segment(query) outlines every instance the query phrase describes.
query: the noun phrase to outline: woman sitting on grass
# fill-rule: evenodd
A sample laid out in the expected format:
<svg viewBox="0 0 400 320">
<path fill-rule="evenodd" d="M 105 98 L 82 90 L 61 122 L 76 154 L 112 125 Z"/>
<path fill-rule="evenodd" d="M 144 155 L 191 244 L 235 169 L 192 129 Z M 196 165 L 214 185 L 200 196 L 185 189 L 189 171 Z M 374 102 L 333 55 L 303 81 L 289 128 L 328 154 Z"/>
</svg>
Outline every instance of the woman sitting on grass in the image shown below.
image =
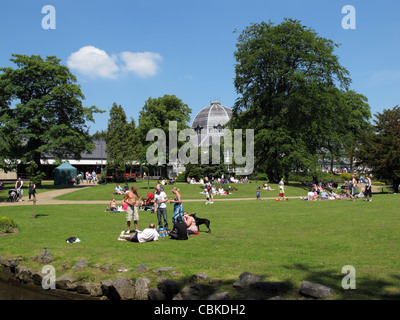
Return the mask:
<svg viewBox="0 0 400 320">
<path fill-rule="evenodd" d="M 118 211 L 117 209 L 116 202 L 115 198 L 112 198 L 111 200 L 108 208 L 106 208 L 106 211 L 110 211 L 113 212 Z"/>
<path fill-rule="evenodd" d="M 186 212 L 184 212 L 184 216 L 185 222 L 187 226 L 187 230 L 188 234 L 196 234 L 198 231 L 198 229 L 196 225 L 195 219 Z"/>
</svg>

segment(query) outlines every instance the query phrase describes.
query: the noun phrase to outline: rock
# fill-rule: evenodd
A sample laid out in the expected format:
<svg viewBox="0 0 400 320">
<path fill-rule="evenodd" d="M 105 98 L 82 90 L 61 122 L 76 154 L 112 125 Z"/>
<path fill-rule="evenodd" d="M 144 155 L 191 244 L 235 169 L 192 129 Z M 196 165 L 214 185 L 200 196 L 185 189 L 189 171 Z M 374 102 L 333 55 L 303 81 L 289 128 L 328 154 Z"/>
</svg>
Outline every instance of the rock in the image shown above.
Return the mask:
<svg viewBox="0 0 400 320">
<path fill-rule="evenodd" d="M 166 299 L 172 299 L 176 293 L 177 294 L 179 291 L 179 287 L 176 281 L 164 278 L 160 278 L 157 282 L 157 288 L 165 295 Z"/>
<path fill-rule="evenodd" d="M 91 283 L 90 290 L 90 295 L 93 297 L 101 297 L 103 295 L 103 291 L 100 283 Z"/>
<path fill-rule="evenodd" d="M 25 270 L 26 270 L 27 267 L 23 265 L 18 265 L 15 269 L 14 274 L 15 272 L 15 277 L 19 279 L 20 279 L 21 273 Z"/>
<path fill-rule="evenodd" d="M 103 292 L 110 300 L 132 300 L 134 297 L 134 288 L 133 288 L 131 280 L 127 278 L 121 277 L 114 280 L 107 280 L 102 282 L 102 286 Z"/>
<path fill-rule="evenodd" d="M 42 283 L 43 279 L 47 274 L 33 270 L 32 269 L 31 277 L 35 285 L 39 285 L 42 286 Z M 70 290 L 75 290 L 75 289 L 72 284 Z M 51 279 L 47 279 L 48 282 Z"/>
<path fill-rule="evenodd" d="M 33 283 L 32 275 L 36 272 L 34 269 L 27 269 L 27 267 L 25 266 L 17 266 L 15 269 L 15 274 L 16 278 L 23 282 L 23 283 L 28 284 Z"/>
<path fill-rule="evenodd" d="M 75 289 L 76 291 L 77 284 L 78 284 L 76 279 L 74 278 L 69 274 L 64 274 L 62 275 L 56 279 L 56 287 L 57 289 L 74 291 Z"/>
<path fill-rule="evenodd" d="M 202 286 L 198 284 L 194 284 L 196 285 L 192 285 L 184 287 L 173 299 L 174 300 L 199 300 L 204 290 Z"/>
<path fill-rule="evenodd" d="M 318 284 L 306 281 L 301 282 L 300 292 L 301 294 L 315 298 L 327 298 L 331 297 L 334 293 L 333 289 L 320 284 Z"/>
<path fill-rule="evenodd" d="M 14 268 L 18 266 L 19 262 L 23 260 L 21 257 L 16 257 L 18 258 L 12 258 L 5 261 L 4 265 L 7 267 Z"/>
<path fill-rule="evenodd" d="M 161 267 L 163 268 L 154 269 L 152 272 L 155 274 L 159 274 L 170 271 L 176 269 L 172 267 Z"/>
<path fill-rule="evenodd" d="M 279 296 L 275 296 L 275 297 L 270 298 L 267 300 L 285 300 L 283 298 Z"/>
<path fill-rule="evenodd" d="M 108 271 L 109 269 L 112 265 L 112 263 L 109 263 L 107 264 L 102 267 L 101 268 L 102 271 Z"/>
<path fill-rule="evenodd" d="M 147 271 L 149 268 L 149 266 L 145 264 L 140 264 L 136 270 L 134 271 L 137 273 L 141 273 Z"/>
<path fill-rule="evenodd" d="M 246 287 L 254 283 L 263 281 L 262 280 L 262 278 L 260 277 L 247 272 L 243 272 L 239 277 L 237 281 L 232 286 L 238 289 Z"/>
<path fill-rule="evenodd" d="M 109 280 L 111 279 L 107 280 L 101 281 L 101 287 L 103 294 L 103 295 L 108 297 L 109 295 L 109 289 L 112 285 L 113 280 Z"/>
<path fill-rule="evenodd" d="M 50 264 L 53 260 L 51 256 L 51 254 L 49 250 L 48 249 L 44 249 L 39 253 L 38 257 L 38 261 L 43 264 Z"/>
<path fill-rule="evenodd" d="M 227 292 L 218 292 L 214 293 L 207 297 L 206 300 L 228 300 L 229 298 L 229 293 Z"/>
<path fill-rule="evenodd" d="M 15 274 L 13 269 L 12 271 L 10 267 L 3 267 L 5 268 L 0 268 L 0 280 L 2 280 L 6 282 L 11 281 L 9 280 L 15 279 Z M 4 263 L 6 263 L 5 260 Z"/>
<path fill-rule="evenodd" d="M 156 300 L 154 301 L 162 300 L 166 300 L 167 298 L 164 293 L 162 293 L 159 289 L 155 288 L 150 288 L 148 292 L 148 296 L 149 300 Z"/>
<path fill-rule="evenodd" d="M 90 291 L 91 283 L 87 282 L 83 282 L 85 283 L 81 283 L 77 284 L 76 290 L 78 293 L 85 294 L 90 294 Z"/>
<path fill-rule="evenodd" d="M 72 268 L 72 270 L 81 270 L 85 268 L 88 263 L 89 262 L 83 259 L 79 259 L 81 260 L 78 260 Z"/>
<path fill-rule="evenodd" d="M 81 283 L 77 284 L 77 288 L 76 289 L 78 293 L 91 295 L 93 297 L 99 297 L 103 295 L 103 292 L 101 288 L 101 284 L 100 283 L 96 283 L 84 282 L 85 283 Z"/>
<path fill-rule="evenodd" d="M 209 276 L 204 273 L 197 273 L 199 274 L 192 275 L 190 279 L 190 282 L 194 283 L 202 280 L 206 280 L 208 277 Z"/>
<path fill-rule="evenodd" d="M 147 300 L 149 299 L 148 294 L 149 290 L 148 285 L 150 283 L 150 279 L 149 279 L 146 277 L 141 277 L 136 279 L 134 287 L 135 295 L 135 300 Z"/>
</svg>

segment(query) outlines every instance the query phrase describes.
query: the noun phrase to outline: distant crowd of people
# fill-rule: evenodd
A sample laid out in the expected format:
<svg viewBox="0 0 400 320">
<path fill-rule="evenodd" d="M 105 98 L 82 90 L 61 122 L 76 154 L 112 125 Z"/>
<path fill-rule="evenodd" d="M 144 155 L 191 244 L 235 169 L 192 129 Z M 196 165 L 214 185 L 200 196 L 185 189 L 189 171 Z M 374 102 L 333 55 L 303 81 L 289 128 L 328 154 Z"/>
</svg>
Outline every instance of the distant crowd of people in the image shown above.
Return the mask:
<svg viewBox="0 0 400 320">
<path fill-rule="evenodd" d="M 236 179 L 235 177 L 231 176 L 227 178 L 222 173 L 221 177 L 217 178 L 212 177 L 210 180 L 210 181 L 212 184 L 216 183 L 220 184 L 237 183 L 248 183 L 250 182 L 247 176 L 244 178 Z M 205 184 L 205 178 L 200 178 L 199 181 L 195 181 L 197 180 L 194 178 L 187 177 L 187 183 L 190 184 Z"/>
<path fill-rule="evenodd" d="M 346 181 L 344 185 L 340 186 L 340 192 L 337 193 L 338 187 L 331 183 L 324 184 L 322 180 L 318 185 L 313 184 L 308 193 L 306 198 L 300 197 L 300 199 L 309 201 L 324 200 L 352 200 L 354 201 L 358 198 L 366 198 L 366 201 L 372 201 L 372 182 L 370 176 L 366 176 L 365 179 L 363 177 L 359 180 L 358 181 L 354 174 L 350 180 Z M 359 187 L 359 181 L 363 184 L 366 183 L 364 188 Z M 357 194 L 358 188 L 360 190 Z M 400 190 L 400 184 L 399 186 L 399 192 Z"/>
</svg>

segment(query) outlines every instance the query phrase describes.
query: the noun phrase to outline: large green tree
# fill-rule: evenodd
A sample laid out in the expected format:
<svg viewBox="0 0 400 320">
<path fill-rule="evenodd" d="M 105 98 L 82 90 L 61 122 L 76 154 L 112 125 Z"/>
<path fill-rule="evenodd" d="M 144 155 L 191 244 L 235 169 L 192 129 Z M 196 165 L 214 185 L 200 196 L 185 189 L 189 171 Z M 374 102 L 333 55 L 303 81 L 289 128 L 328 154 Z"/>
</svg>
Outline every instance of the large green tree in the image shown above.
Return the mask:
<svg viewBox="0 0 400 320">
<path fill-rule="evenodd" d="M 189 128 L 190 115 L 191 111 L 188 105 L 174 95 L 165 95 L 158 98 L 149 98 L 139 113 L 139 122 L 138 129 L 140 140 L 144 146 L 141 155 L 141 159 L 143 162 L 147 162 L 146 155 L 147 149 L 155 142 L 146 140 L 147 135 L 151 129 L 161 129 L 165 134 L 166 144 L 169 144 L 169 140 L 170 134 L 169 130 L 171 121 L 176 122 L 176 132 L 178 135 L 181 130 Z M 169 163 L 169 150 L 172 146 L 166 145 L 167 149 L 165 162 Z M 172 148 L 177 152 L 181 143 L 176 142 L 176 148 Z M 164 164 L 163 168 L 162 175 L 166 177 L 166 167 Z"/>
<path fill-rule="evenodd" d="M 26 164 L 30 164 L 29 168 L 32 176 L 41 176 L 41 159 L 44 153 L 59 159 L 69 157 L 80 159 L 82 151 L 90 152 L 94 146 L 88 133 L 88 123 L 94 122 L 94 113 L 103 112 L 94 106 L 85 107 L 81 104 L 85 98 L 75 77 L 66 66 L 60 64 L 60 59 L 54 56 L 50 56 L 45 59 L 35 55 L 30 56 L 14 54 L 10 60 L 15 64 L 17 68 L 0 68 L 0 134 L 4 139 L 0 146 L 0 166 L 6 169 L 15 169 L 15 164 L 19 161 Z"/>
<path fill-rule="evenodd" d="M 126 137 L 127 135 L 126 156 L 126 160 L 127 166 L 129 170 L 129 173 L 132 173 L 134 168 L 141 164 L 140 162 L 142 150 L 142 144 L 140 140 L 138 129 L 136 126 L 135 119 L 131 118 L 128 124 L 127 132 Z"/>
<path fill-rule="evenodd" d="M 122 180 L 122 177 L 125 172 L 126 168 L 126 152 L 128 144 L 127 133 L 128 135 L 128 126 L 126 114 L 121 105 L 118 105 L 114 102 L 110 110 L 107 130 L 106 135 L 106 149 L 107 159 L 106 168 L 107 172 L 112 174 L 116 180 Z"/>
<path fill-rule="evenodd" d="M 372 169 L 375 177 L 379 179 L 390 181 L 396 189 L 400 182 L 400 107 L 397 106 L 392 109 L 384 109 L 382 113 L 377 113 L 373 122 L 372 129 L 364 132 L 361 135 L 358 146 L 356 156 L 360 164 L 362 164 Z"/>
<path fill-rule="evenodd" d="M 142 145 L 140 141 L 137 128 L 133 119 L 128 123 L 126 114 L 122 106 L 115 103 L 114 102 L 110 110 L 107 130 L 105 134 L 107 160 L 106 169 L 108 173 L 113 175 L 116 180 L 121 181 L 124 179 L 123 175 L 126 171 L 128 167 L 131 174 L 133 169 L 137 165 L 141 155 L 142 149 Z"/>
<path fill-rule="evenodd" d="M 327 140 L 340 140 L 331 133 L 341 125 L 346 132 L 345 123 L 340 124 L 338 113 L 345 110 L 345 95 L 351 82 L 348 71 L 340 65 L 338 57 L 333 53 L 337 45 L 333 41 L 321 37 L 313 30 L 304 26 L 298 20 L 286 19 L 281 24 L 275 25 L 271 22 L 263 22 L 249 26 L 238 37 L 237 49 L 234 54 L 236 60 L 234 85 L 239 96 L 234 106 L 231 128 L 254 129 L 255 151 L 255 166 L 258 172 L 266 172 L 271 181 L 278 181 L 282 176 L 287 178 L 290 172 L 296 170 L 317 170 L 318 160 L 321 148 L 327 147 Z"/>
</svg>

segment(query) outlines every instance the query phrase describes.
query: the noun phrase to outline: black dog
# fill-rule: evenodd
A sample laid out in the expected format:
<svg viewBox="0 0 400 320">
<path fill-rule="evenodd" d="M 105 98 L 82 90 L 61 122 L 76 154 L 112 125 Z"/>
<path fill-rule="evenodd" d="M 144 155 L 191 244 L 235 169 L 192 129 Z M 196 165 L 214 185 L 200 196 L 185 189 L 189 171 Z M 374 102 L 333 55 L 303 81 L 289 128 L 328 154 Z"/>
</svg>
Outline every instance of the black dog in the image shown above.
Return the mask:
<svg viewBox="0 0 400 320">
<path fill-rule="evenodd" d="M 192 216 L 195 220 L 197 228 L 198 226 L 198 231 L 200 231 L 199 226 L 199 225 L 204 224 L 205 224 L 208 229 L 208 232 L 211 233 L 211 230 L 209 226 L 210 226 L 210 221 L 209 219 L 199 218 L 196 217 L 196 213 L 192 214 L 189 215 Z"/>
</svg>

